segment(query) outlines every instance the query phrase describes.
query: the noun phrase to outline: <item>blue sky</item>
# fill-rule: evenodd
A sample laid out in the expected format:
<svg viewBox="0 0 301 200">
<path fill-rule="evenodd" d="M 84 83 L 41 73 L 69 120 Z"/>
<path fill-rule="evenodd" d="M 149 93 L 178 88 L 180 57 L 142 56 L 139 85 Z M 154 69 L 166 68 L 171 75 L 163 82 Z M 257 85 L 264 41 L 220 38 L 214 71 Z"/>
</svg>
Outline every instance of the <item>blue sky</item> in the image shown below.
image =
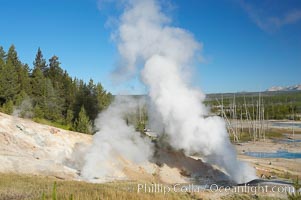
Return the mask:
<svg viewBox="0 0 301 200">
<path fill-rule="evenodd" d="M 163 8 L 173 20 L 172 24 L 185 29 L 193 33 L 196 39 L 203 44 L 202 54 L 203 62 L 197 63 L 195 67 L 195 74 L 193 84 L 207 93 L 222 92 L 253 91 L 263 90 L 276 85 L 292 85 L 301 83 L 301 1 L 285 0 L 256 0 L 252 1 L 234 0 L 174 0 L 163 3 Z M 125 83 L 120 86 L 113 85 L 110 80 L 110 73 L 114 69 L 118 55 L 115 44 L 111 41 L 110 36 L 112 29 L 107 26 L 107 21 L 110 16 L 117 17 L 120 11 L 115 10 L 110 6 L 105 6 L 99 10 L 99 0 L 0 0 L 1 9 L 0 44 L 7 50 L 11 44 L 15 45 L 22 61 L 32 66 L 38 46 L 42 49 L 45 58 L 49 58 L 54 54 L 59 56 L 62 68 L 67 70 L 71 76 L 87 80 L 91 78 L 102 83 L 106 89 L 114 93 L 121 91 L 127 91 L 134 94 L 145 93 L 145 88 L 136 80 Z"/>
</svg>

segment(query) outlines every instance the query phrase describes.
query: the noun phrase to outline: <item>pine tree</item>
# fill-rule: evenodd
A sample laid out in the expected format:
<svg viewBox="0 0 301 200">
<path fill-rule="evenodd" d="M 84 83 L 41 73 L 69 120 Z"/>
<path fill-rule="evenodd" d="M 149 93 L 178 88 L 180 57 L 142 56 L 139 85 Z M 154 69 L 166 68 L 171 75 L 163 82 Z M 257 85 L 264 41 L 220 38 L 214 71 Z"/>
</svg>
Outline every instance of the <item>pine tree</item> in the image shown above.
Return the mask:
<svg viewBox="0 0 301 200">
<path fill-rule="evenodd" d="M 90 119 L 94 120 L 97 116 L 98 112 L 97 98 L 96 93 L 96 87 L 92 79 L 91 78 L 87 86 L 85 91 L 86 91 L 85 97 L 86 97 L 85 107 L 88 115 Z"/>
<path fill-rule="evenodd" d="M 88 117 L 85 109 L 83 105 L 80 110 L 78 118 L 75 122 L 75 125 L 76 131 L 84 133 L 91 134 L 92 132 L 92 126 L 91 122 Z"/>
<path fill-rule="evenodd" d="M 72 123 L 73 121 L 74 115 L 72 110 L 68 109 L 66 113 L 65 124 L 71 127 L 72 127 Z"/>
<path fill-rule="evenodd" d="M 14 105 L 12 100 L 8 100 L 3 106 L 2 111 L 7 114 L 12 114 L 14 109 Z"/>
<path fill-rule="evenodd" d="M 63 94 L 62 98 L 66 101 L 64 101 L 62 106 L 63 112 L 63 114 L 66 120 L 68 114 L 67 111 L 72 109 L 74 105 L 75 102 L 76 86 L 73 82 L 72 78 L 70 77 L 66 71 L 65 70 L 63 77 Z"/>
<path fill-rule="evenodd" d="M 5 64 L 6 54 L 2 46 L 0 46 L 0 67 L 4 65 Z"/>
<path fill-rule="evenodd" d="M 20 62 L 14 45 L 11 45 L 8 51 L 6 61 L 6 70 L 8 71 L 4 72 L 7 76 L 4 77 L 5 81 L 9 79 L 10 79 L 10 81 L 6 83 L 11 85 L 7 87 L 10 89 L 10 97 L 7 97 L 14 99 L 15 95 L 19 94 L 21 91 L 21 85 L 28 75 L 26 71 L 24 74 L 23 66 L 21 62 Z"/>
<path fill-rule="evenodd" d="M 34 71 L 36 69 L 42 70 L 40 71 L 45 75 L 47 71 L 47 66 L 46 61 L 43 57 L 43 56 L 42 52 L 40 48 L 38 48 L 38 49 L 35 60 L 33 63 L 34 67 Z"/>
<path fill-rule="evenodd" d="M 42 118 L 64 124 L 70 126 L 74 125 L 77 130 L 82 132 L 91 133 L 92 124 L 90 120 L 94 120 L 99 112 L 108 106 L 112 99 L 112 95 L 104 90 L 100 83 L 94 84 L 92 78 L 87 85 L 83 80 L 73 79 L 60 67 L 60 63 L 57 56 L 54 56 L 49 59 L 49 68 L 47 65 L 40 48 L 38 49 L 34 63 L 34 67 L 32 71 L 27 64 L 22 64 L 13 44 L 6 53 L 0 45 L 0 104 L 1 110 L 10 113 L 13 111 L 14 106 L 20 107 L 25 105 L 29 108 L 30 112 L 34 112 L 35 117 Z"/>
<path fill-rule="evenodd" d="M 31 89 L 29 73 L 30 70 L 28 65 L 24 64 L 26 65 L 22 65 L 15 70 L 17 70 L 18 78 L 19 88 L 20 86 L 18 93 L 15 98 L 18 98 L 18 101 L 15 101 L 15 105 L 19 106 L 26 97 L 31 93 Z"/>
<path fill-rule="evenodd" d="M 46 74 L 46 77 L 50 79 L 52 83 L 57 98 L 56 99 L 57 104 L 61 106 L 59 107 L 64 107 L 65 97 L 64 80 L 64 73 L 61 67 L 60 68 L 60 63 L 58 60 L 59 58 L 55 55 L 49 59 L 49 68 Z"/>
<path fill-rule="evenodd" d="M 31 70 L 29 66 L 26 64 L 24 65 L 23 65 L 21 74 L 22 74 L 20 89 L 28 95 L 30 95 L 32 91 L 30 75 Z"/>
<path fill-rule="evenodd" d="M 34 101 L 35 106 L 36 105 L 39 105 L 39 107 L 44 107 L 44 103 L 46 96 L 46 90 L 45 85 L 46 79 L 43 74 L 41 70 L 38 68 L 37 68 L 33 70 L 31 81 L 31 87 L 32 92 L 31 95 Z"/>
<path fill-rule="evenodd" d="M 35 105 L 34 108 L 34 112 L 33 110 L 34 114 L 35 119 L 36 118 L 40 118 L 40 119 L 44 118 L 44 112 L 40 106 L 39 105 Z"/>
<path fill-rule="evenodd" d="M 17 103 L 14 99 L 15 104 L 19 105 L 28 93 L 29 95 L 30 93 L 30 81 L 29 74 L 30 70 L 28 65 L 27 64 L 23 65 L 19 59 L 16 51 L 14 45 L 11 45 L 11 46 L 8 51 L 7 56 L 6 62 L 7 68 L 10 68 L 10 70 L 14 71 L 14 76 L 17 76 L 17 82 L 13 83 L 15 84 L 16 94 L 19 101 Z"/>
<path fill-rule="evenodd" d="M 0 92 L 3 92 L 4 91 L 2 83 L 3 85 L 4 81 L 2 81 L 4 78 L 5 74 L 3 74 L 4 72 L 3 68 L 5 67 L 5 62 L 6 54 L 2 46 L 0 46 Z M 4 96 L 0 94 L 0 105 L 1 105 L 6 102 L 4 101 L 6 100 Z"/>
<path fill-rule="evenodd" d="M 8 100 L 13 100 L 15 96 L 19 93 L 20 87 L 20 85 L 18 81 L 18 75 L 15 68 L 10 61 L 9 63 L 6 63 L 0 67 L 0 72 L 1 76 L 0 83 L 0 98 L 2 102 L 6 102 Z"/>
<path fill-rule="evenodd" d="M 75 116 L 75 118 L 78 118 L 79 113 L 81 109 L 81 107 L 86 105 L 86 99 L 87 91 L 86 93 L 87 88 L 85 83 L 81 80 L 75 79 L 76 91 L 75 102 L 73 108 Z"/>
<path fill-rule="evenodd" d="M 7 56 L 6 63 L 9 64 L 10 64 L 16 68 L 21 66 L 21 62 L 19 61 L 17 53 L 15 49 L 15 46 L 13 45 L 11 45 L 8 51 Z"/>
<path fill-rule="evenodd" d="M 52 121 L 63 122 L 62 115 L 62 111 L 59 96 L 58 98 L 58 93 L 56 89 L 53 86 L 50 79 L 46 79 L 45 82 L 45 98 L 44 100 L 45 106 L 44 108 L 45 118 Z"/>
<path fill-rule="evenodd" d="M 96 94 L 97 98 L 98 112 L 100 112 L 104 110 L 104 109 L 108 107 L 108 106 L 111 102 L 113 97 L 111 94 L 112 93 L 107 93 L 103 88 L 101 84 L 102 83 L 98 83 L 96 86 Z"/>
<path fill-rule="evenodd" d="M 49 68 L 46 74 L 46 77 L 50 78 L 53 84 L 56 89 L 60 87 L 62 83 L 63 71 L 60 66 L 60 62 L 57 60 L 59 59 L 58 57 L 54 55 L 49 60 Z"/>
</svg>

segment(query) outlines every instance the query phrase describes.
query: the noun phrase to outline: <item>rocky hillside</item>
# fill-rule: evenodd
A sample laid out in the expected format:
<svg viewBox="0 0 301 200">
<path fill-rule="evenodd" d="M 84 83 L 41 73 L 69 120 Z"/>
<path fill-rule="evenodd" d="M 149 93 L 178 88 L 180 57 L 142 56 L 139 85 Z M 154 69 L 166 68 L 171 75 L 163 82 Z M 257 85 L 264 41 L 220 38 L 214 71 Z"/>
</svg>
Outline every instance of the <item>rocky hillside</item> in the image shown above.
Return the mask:
<svg viewBox="0 0 301 200">
<path fill-rule="evenodd" d="M 74 149 L 79 146 L 85 147 L 91 142 L 92 138 L 90 135 L 86 135 L 79 133 L 64 130 L 49 126 L 36 123 L 27 119 L 23 119 L 0 113 L 0 172 L 11 172 L 37 174 L 50 175 L 62 178 L 68 178 L 72 179 L 77 178 L 77 170 L 73 167 L 76 165 L 72 162 L 76 161 L 73 154 Z"/>
<path fill-rule="evenodd" d="M 84 179 L 79 175 L 84 162 L 84 155 L 92 142 L 93 136 L 65 130 L 45 125 L 39 124 L 27 119 L 23 119 L 0 113 L 0 173 L 11 173 L 36 174 L 46 176 L 54 176 L 61 179 L 78 180 Z M 152 161 L 139 165 L 130 162 L 119 156 L 115 158 L 121 160 L 122 166 L 112 166 L 114 173 L 111 177 L 103 177 L 88 181 L 100 182 L 124 179 L 130 180 L 149 181 L 158 181 L 166 183 L 182 183 L 189 182 L 192 177 L 208 181 L 208 177 L 212 181 L 223 181 L 228 178 L 219 170 L 209 165 L 203 163 L 201 159 L 195 159 L 190 157 L 186 157 L 182 152 L 175 152 L 168 148 L 160 148 L 156 150 L 156 154 Z M 109 163 L 102 163 L 105 165 L 112 165 Z"/>
</svg>

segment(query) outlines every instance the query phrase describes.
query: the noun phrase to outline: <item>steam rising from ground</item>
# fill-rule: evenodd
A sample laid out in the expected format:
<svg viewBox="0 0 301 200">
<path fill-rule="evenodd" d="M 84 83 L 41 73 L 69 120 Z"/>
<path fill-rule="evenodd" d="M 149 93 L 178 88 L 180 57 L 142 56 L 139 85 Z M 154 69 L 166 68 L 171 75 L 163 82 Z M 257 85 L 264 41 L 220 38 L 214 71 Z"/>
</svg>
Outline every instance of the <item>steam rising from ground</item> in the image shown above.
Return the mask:
<svg viewBox="0 0 301 200">
<path fill-rule="evenodd" d="M 115 101 L 111 104 L 107 110 L 100 114 L 98 118 L 95 122 L 96 128 L 100 130 L 94 135 L 92 147 L 85 156 L 85 164 L 82 170 L 82 176 L 88 179 L 101 178 L 111 176 L 111 177 L 118 176 L 117 171 L 122 171 L 121 159 L 125 159 L 137 163 L 141 163 L 147 161 L 152 155 L 152 144 L 147 140 L 140 137 L 140 133 L 135 131 L 135 127 L 128 125 L 125 119 L 125 115 L 132 110 L 136 111 L 139 102 L 132 100 L 134 99 L 123 97 L 116 97 Z"/>
<path fill-rule="evenodd" d="M 160 114 L 160 118 L 152 118 L 161 120 L 164 126 L 164 130 L 169 137 L 169 141 L 170 145 L 177 149 L 183 149 L 187 155 L 198 154 L 202 154 L 207 162 L 217 165 L 225 170 L 233 180 L 239 183 L 245 182 L 255 178 L 253 169 L 236 159 L 236 152 L 229 140 L 228 135 L 224 121 L 219 117 L 205 117 L 207 111 L 200 101 L 203 99 L 203 95 L 197 91 L 187 87 L 181 78 L 181 74 L 178 64 L 167 58 L 155 55 L 148 60 L 142 73 L 144 82 L 149 86 L 149 94 L 156 110 Z M 156 120 L 155 124 L 160 123 Z"/>
<path fill-rule="evenodd" d="M 136 74 L 142 64 L 141 76 L 142 80 L 149 89 L 150 105 L 150 127 L 159 133 L 164 131 L 167 135 L 169 144 L 176 149 L 183 150 L 188 155 L 196 153 L 203 155 L 207 162 L 217 165 L 225 170 L 234 181 L 241 183 L 255 178 L 254 170 L 250 167 L 236 159 L 236 152 L 229 140 L 228 135 L 224 121 L 218 117 L 205 117 L 208 113 L 203 103 L 205 95 L 199 91 L 190 87 L 185 77 L 189 71 L 189 66 L 194 59 L 201 46 L 190 33 L 182 29 L 170 26 L 170 20 L 161 10 L 159 3 L 155 0 L 128 0 L 123 14 L 120 19 L 120 23 L 117 35 L 118 48 L 124 64 L 118 71 L 121 76 Z M 104 175 L 110 170 L 105 167 L 99 170 L 99 166 L 107 160 L 114 160 L 110 155 L 114 152 L 119 153 L 127 158 L 139 161 L 147 159 L 151 152 L 151 146 L 139 137 L 132 127 L 127 126 L 121 115 L 128 109 L 133 108 L 129 102 L 125 103 L 117 100 L 108 110 L 101 114 L 96 123 L 100 130 L 95 136 L 93 148 L 87 156 L 87 163 L 83 171 L 84 176 L 91 177 L 96 171 L 98 176 Z M 95 158 L 97 161 L 95 166 Z"/>
</svg>

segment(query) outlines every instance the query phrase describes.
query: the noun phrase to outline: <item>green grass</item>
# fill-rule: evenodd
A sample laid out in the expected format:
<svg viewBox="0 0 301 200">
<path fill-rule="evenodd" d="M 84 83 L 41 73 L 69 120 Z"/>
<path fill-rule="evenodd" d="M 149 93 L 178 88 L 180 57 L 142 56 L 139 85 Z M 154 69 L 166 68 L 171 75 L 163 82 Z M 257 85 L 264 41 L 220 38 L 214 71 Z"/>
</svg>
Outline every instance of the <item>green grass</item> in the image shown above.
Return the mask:
<svg viewBox="0 0 301 200">
<path fill-rule="evenodd" d="M 267 130 L 265 134 L 265 138 L 268 139 L 282 138 L 284 137 L 283 133 L 286 132 L 287 134 L 287 131 L 285 131 L 277 129 L 270 129 L 268 130 Z M 250 134 L 244 130 L 244 132 L 243 132 L 238 136 L 239 138 L 239 142 L 244 142 L 253 141 L 253 136 L 250 136 Z M 233 135 L 230 135 L 230 140 L 233 141 L 234 139 Z"/>
<path fill-rule="evenodd" d="M 64 125 L 60 123 L 51 121 L 45 119 L 37 118 L 33 118 L 33 122 L 34 121 L 38 123 L 51 126 L 67 130 L 71 130 L 71 127 L 67 125 Z"/>
<path fill-rule="evenodd" d="M 79 181 L 70 181 L 62 180 L 51 177 L 28 175 L 0 173 L 0 200 L 76 200 L 186 200 L 217 199 L 215 195 L 211 196 L 210 192 L 193 193 L 177 192 L 178 193 L 172 192 L 164 194 L 162 193 L 137 193 L 137 186 L 138 182 L 128 181 L 120 181 L 100 184 L 96 184 Z M 241 193 L 233 194 L 226 193 L 224 194 L 218 194 L 218 199 L 231 200 L 235 200 L 239 199 L 244 200 L 251 200 L 255 199 L 260 200 L 279 200 L 280 198 L 273 197 L 265 195 L 257 195 Z"/>
<path fill-rule="evenodd" d="M 283 136 L 283 131 L 282 131 L 271 130 L 266 133 L 266 138 L 272 139 L 275 138 L 282 138 Z"/>
<path fill-rule="evenodd" d="M 95 184 L 77 181 L 67 181 L 61 180 L 51 177 L 45 177 L 29 175 L 3 174 L 0 174 L 0 200 L 15 200 L 19 199 L 32 200 L 51 200 L 55 199 L 60 200 L 67 200 L 71 199 L 76 200 L 118 200 L 122 199 L 127 200 L 152 200 L 156 199 L 161 200 L 165 199 L 170 200 L 186 200 L 195 199 L 187 193 L 170 193 L 166 194 L 158 193 L 137 193 L 137 183 L 133 182 L 119 182 L 100 184 Z"/>
</svg>

